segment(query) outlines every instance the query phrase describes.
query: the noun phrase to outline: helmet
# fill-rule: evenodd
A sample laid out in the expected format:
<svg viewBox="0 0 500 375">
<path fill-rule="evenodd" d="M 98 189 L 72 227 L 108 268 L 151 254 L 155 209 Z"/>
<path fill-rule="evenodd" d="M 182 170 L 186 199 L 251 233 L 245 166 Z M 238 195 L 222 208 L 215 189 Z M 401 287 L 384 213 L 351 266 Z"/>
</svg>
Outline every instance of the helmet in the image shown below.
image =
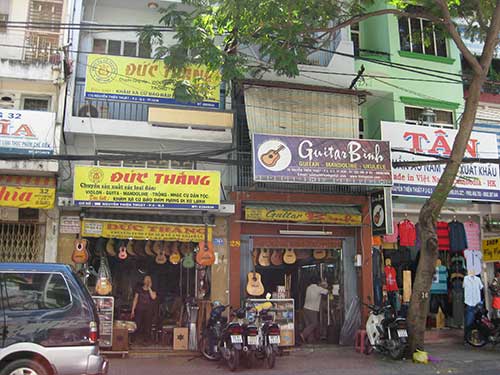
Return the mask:
<svg viewBox="0 0 500 375">
<path fill-rule="evenodd" d="M 221 302 L 217 300 L 215 302 L 214 300 L 211 304 L 212 308 L 215 308 L 223 306 Z"/>
</svg>

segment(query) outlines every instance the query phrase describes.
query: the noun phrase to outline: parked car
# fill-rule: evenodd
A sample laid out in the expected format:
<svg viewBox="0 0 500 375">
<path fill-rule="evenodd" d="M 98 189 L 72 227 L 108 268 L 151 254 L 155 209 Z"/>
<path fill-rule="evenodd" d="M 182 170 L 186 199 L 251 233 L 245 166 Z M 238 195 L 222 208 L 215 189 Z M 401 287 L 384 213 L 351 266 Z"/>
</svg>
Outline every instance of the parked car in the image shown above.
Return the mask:
<svg viewBox="0 0 500 375">
<path fill-rule="evenodd" d="M 96 309 L 92 299 L 86 288 L 69 266 L 60 264 L 8 263 L 0 263 L 0 375 L 82 375 L 106 375 L 108 368 L 108 361 L 99 354 L 98 341 L 98 318 Z"/>
</svg>

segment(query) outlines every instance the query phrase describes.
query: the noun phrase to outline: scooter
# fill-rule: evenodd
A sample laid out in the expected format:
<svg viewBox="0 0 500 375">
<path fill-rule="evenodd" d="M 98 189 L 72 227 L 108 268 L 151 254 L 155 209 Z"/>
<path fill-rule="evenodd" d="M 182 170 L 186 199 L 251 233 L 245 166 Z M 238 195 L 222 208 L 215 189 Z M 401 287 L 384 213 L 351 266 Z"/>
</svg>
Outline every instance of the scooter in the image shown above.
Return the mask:
<svg viewBox="0 0 500 375">
<path fill-rule="evenodd" d="M 403 358 L 408 347 L 408 341 L 407 324 L 406 319 L 397 317 L 393 309 L 390 305 L 380 307 L 369 304 L 365 304 L 371 311 L 366 324 L 365 354 L 369 354 L 374 350 L 384 354 L 388 354 L 392 359 L 397 360 Z"/>
<path fill-rule="evenodd" d="M 495 345 L 500 343 L 500 320 L 496 319 L 492 320 L 489 319 L 487 309 L 481 304 L 475 307 L 474 320 L 471 326 L 466 330 L 465 339 L 467 343 L 474 347 L 482 347 L 488 343 Z"/>
<path fill-rule="evenodd" d="M 228 322 L 226 317 L 221 315 L 229 305 L 223 305 L 215 301 L 212 305 L 212 310 L 207 324 L 202 333 L 201 351 L 204 357 L 209 360 L 217 360 L 224 359 L 231 371 L 235 371 L 239 365 L 241 353 L 243 349 L 243 326 L 237 321 L 232 321 Z M 233 317 L 240 318 L 244 317 L 244 310 L 238 309 Z"/>
</svg>

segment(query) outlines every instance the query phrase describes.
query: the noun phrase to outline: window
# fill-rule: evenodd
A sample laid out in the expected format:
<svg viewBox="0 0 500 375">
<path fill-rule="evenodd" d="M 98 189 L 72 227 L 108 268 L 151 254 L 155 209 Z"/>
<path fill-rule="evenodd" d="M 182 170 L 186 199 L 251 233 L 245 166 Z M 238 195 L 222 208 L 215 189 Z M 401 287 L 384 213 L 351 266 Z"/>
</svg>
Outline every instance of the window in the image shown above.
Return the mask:
<svg viewBox="0 0 500 375">
<path fill-rule="evenodd" d="M 121 46 L 122 42 L 117 40 L 109 40 L 108 42 L 108 46 L 107 50 L 108 54 L 113 55 L 121 55 Z"/>
<path fill-rule="evenodd" d="M 7 30 L 7 24 L 9 13 L 9 0 L 0 0 L 0 32 L 6 32 Z"/>
<path fill-rule="evenodd" d="M 413 18 L 401 17 L 399 20 L 399 24 L 400 46 L 401 50 L 431 55 L 447 57 L 446 42 L 443 32 L 433 25 L 430 21 L 420 18 Z"/>
<path fill-rule="evenodd" d="M 56 309 L 60 309 L 68 306 L 71 302 L 71 297 L 65 281 L 61 274 L 53 273 L 5 273 L 3 276 L 5 287 L 6 300 L 8 309 L 18 311 Z"/>
<path fill-rule="evenodd" d="M 364 133 L 365 129 L 364 124 L 364 119 L 360 118 L 359 117 L 358 127 L 358 131 L 359 139 L 364 139 L 365 137 Z"/>
<path fill-rule="evenodd" d="M 23 110 L 42 111 L 48 111 L 49 109 L 49 99 L 47 98 L 24 98 L 23 105 Z"/>
<path fill-rule="evenodd" d="M 434 126 L 441 126 L 453 128 L 454 127 L 453 116 L 453 112 L 433 109 L 433 111 L 436 115 L 436 123 L 432 124 Z M 419 125 L 420 123 L 420 118 L 423 108 L 411 107 L 405 107 L 405 115 L 406 123 L 410 124 Z"/>
<path fill-rule="evenodd" d="M 92 52 L 100 54 L 107 54 L 121 56 L 137 57 L 135 56 L 151 58 L 151 49 L 140 45 L 136 42 L 115 40 L 97 39 L 93 39 L 93 47 Z"/>
<path fill-rule="evenodd" d="M 360 45 L 359 36 L 359 24 L 354 24 L 352 25 L 351 26 L 351 40 L 353 43 L 354 50 L 354 54 L 355 56 L 359 56 Z"/>
</svg>

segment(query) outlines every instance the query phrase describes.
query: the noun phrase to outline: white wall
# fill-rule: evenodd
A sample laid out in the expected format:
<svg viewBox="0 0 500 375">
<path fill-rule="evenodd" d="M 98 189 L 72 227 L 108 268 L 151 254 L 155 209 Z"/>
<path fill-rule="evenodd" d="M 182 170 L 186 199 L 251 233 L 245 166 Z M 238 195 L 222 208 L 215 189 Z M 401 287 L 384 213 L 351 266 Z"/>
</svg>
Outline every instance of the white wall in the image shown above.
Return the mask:
<svg viewBox="0 0 500 375">
<path fill-rule="evenodd" d="M 29 0 L 10 0 L 9 21 L 27 21 L 29 5 Z M 23 46 L 24 44 L 24 39 L 25 31 L 21 28 L 8 28 L 6 33 L 0 33 L 0 44 Z M 18 60 L 22 59 L 23 52 L 22 48 L 0 46 L 0 59 L 13 59 Z"/>
</svg>

